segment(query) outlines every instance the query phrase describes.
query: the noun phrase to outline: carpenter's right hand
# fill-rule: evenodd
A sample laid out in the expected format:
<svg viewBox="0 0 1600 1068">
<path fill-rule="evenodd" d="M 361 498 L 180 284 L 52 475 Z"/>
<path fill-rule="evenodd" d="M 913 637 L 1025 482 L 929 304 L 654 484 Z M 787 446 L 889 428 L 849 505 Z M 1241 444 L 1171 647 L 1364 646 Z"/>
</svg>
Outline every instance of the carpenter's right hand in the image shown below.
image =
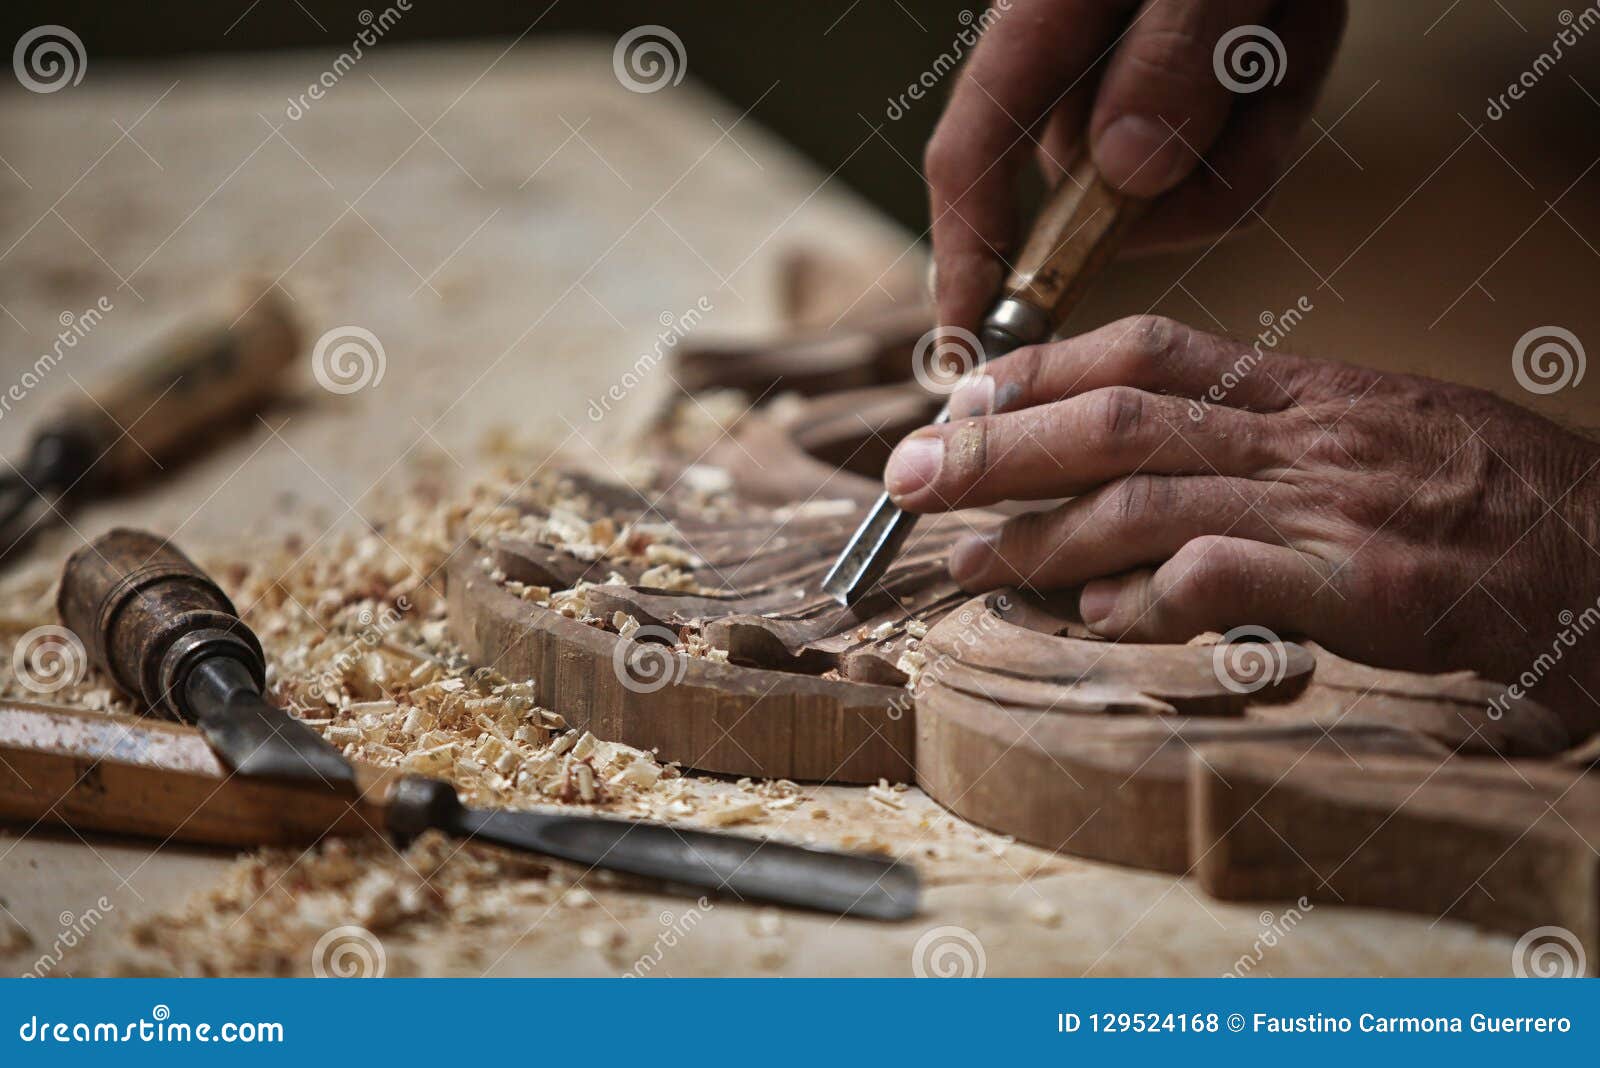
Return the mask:
<svg viewBox="0 0 1600 1068">
<path fill-rule="evenodd" d="M 1214 235 L 1243 222 L 1282 171 L 1335 53 L 1345 18 L 1345 0 L 1146 0 L 1137 6 L 1128 0 L 997 0 L 990 25 L 963 70 L 926 154 L 940 322 L 975 331 L 998 291 L 1018 236 L 1016 189 L 1021 168 L 1034 158 L 1053 182 L 1085 142 L 1105 179 L 1132 195 L 1150 197 L 1174 191 L 1146 221 L 1132 244 L 1149 249 Z M 1224 36 L 1246 26 L 1220 51 Z"/>
</svg>

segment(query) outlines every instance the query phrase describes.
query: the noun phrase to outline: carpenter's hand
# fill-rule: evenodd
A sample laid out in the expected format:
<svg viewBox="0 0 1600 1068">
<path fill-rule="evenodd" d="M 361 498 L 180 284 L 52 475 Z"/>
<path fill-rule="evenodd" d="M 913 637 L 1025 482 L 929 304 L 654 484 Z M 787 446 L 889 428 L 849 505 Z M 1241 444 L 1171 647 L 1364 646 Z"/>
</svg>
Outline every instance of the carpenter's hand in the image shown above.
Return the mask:
<svg viewBox="0 0 1600 1068">
<path fill-rule="evenodd" d="M 1146 198 L 1174 190 L 1147 220 L 1132 244 L 1153 247 L 1217 233 L 1239 224 L 1276 179 L 1317 94 L 1342 32 L 1344 0 L 1145 0 L 1009 0 L 990 11 L 994 19 L 965 66 L 926 153 L 940 322 L 975 331 L 997 292 L 1017 235 L 1016 187 L 1022 167 L 1033 158 L 1053 183 L 1086 140 L 1104 177 L 1129 193 Z M 1262 24 L 1274 37 L 1243 31 L 1224 53 L 1223 68 L 1243 91 L 1237 93 L 1220 80 L 1213 58 L 1224 33 Z"/>
<path fill-rule="evenodd" d="M 1072 499 L 1058 507 L 1009 519 L 993 536 L 959 541 L 949 561 L 953 576 L 970 591 L 1011 584 L 1041 589 L 1079 586 L 1082 619 L 1097 634 L 1140 641 L 1183 641 L 1203 631 L 1253 624 L 1318 640 L 1335 652 L 1376 665 L 1428 671 L 1469 668 L 1507 684 L 1533 670 L 1542 682 L 1534 695 L 1566 718 L 1576 737 L 1600 725 L 1600 649 L 1571 649 L 1548 665 L 1558 635 L 1593 621 L 1600 588 L 1600 447 L 1490 393 L 1437 381 L 1273 353 L 1157 318 L 1143 316 L 996 360 L 952 398 L 955 422 L 916 431 L 895 449 L 886 472 L 887 489 L 902 508 L 926 513 L 1012 500 Z"/>
</svg>

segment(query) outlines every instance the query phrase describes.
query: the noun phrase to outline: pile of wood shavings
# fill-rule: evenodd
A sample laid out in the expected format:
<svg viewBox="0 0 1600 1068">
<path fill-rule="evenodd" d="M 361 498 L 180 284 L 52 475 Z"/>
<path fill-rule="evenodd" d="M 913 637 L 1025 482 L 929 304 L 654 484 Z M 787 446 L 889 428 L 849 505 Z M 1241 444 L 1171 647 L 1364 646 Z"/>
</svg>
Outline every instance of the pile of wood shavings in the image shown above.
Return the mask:
<svg viewBox="0 0 1600 1068">
<path fill-rule="evenodd" d="M 794 783 L 719 783 L 710 790 L 648 752 L 569 729 L 559 711 L 561 694 L 469 664 L 447 632 L 443 565 L 464 534 L 516 518 L 504 506 L 514 487 L 556 500 L 565 490 L 558 478 L 527 487 L 509 471 L 448 506 L 421 494 L 392 519 L 361 531 L 329 534 L 311 543 L 294 537 L 222 556 L 196 554 L 260 638 L 267 654 L 269 697 L 321 732 L 351 760 L 426 774 L 451 782 L 469 805 L 510 808 L 573 804 L 621 816 L 724 826 L 761 822 L 801 803 Z M 175 969 L 184 973 L 269 974 L 306 971 L 305 943 L 337 923 L 390 926 L 437 920 L 470 923 L 503 895 L 477 899 L 478 888 L 507 882 L 505 904 L 584 895 L 562 888 L 579 870 L 557 864 L 565 875 L 498 850 L 474 846 L 458 852 L 429 835 L 399 855 L 387 843 L 327 841 L 307 851 L 262 850 L 239 860 L 219 885 L 196 895 L 180 912 L 141 925 L 138 971 Z M 13 638 L 55 620 L 56 566 L 40 566 L 9 578 L 0 590 L 0 630 Z M 50 704 L 82 710 L 133 715 L 137 708 L 91 669 L 47 697 Z M 40 696 L 22 686 L 3 657 L 0 694 L 35 701 Z M 440 848 L 452 859 L 429 867 Z"/>
<path fill-rule="evenodd" d="M 506 504 L 469 511 L 463 521 L 481 543 L 495 536 L 508 536 L 554 547 L 584 562 L 639 568 L 638 587 L 701 595 L 725 595 L 723 587 L 698 582 L 691 570 L 705 565 L 671 524 L 643 518 L 620 524 L 608 514 L 593 520 L 585 517 L 604 510 L 567 479 L 554 476 L 536 481 L 517 496 L 524 508 Z M 592 605 L 590 592 L 605 585 L 629 586 L 623 575 L 612 569 L 603 582 L 581 581 L 566 589 L 532 585 L 509 578 L 486 558 L 483 563 L 490 576 L 518 597 L 591 626 L 631 638 L 640 630 L 639 620 L 623 612 L 603 612 Z M 689 492 L 678 497 L 712 518 L 746 511 L 730 498 L 731 480 L 722 469 L 693 464 L 679 474 L 677 482 Z M 727 652 L 712 645 L 696 629 L 679 628 L 673 650 L 691 656 L 725 663 Z M 649 465 L 634 465 L 628 476 L 643 495 L 659 490 L 659 474 Z M 524 510 L 528 503 L 540 506 L 534 513 Z"/>
<path fill-rule="evenodd" d="M 329 840 L 310 850 L 264 849 L 233 864 L 219 883 L 192 897 L 179 912 L 138 923 L 131 931 L 132 948 L 115 969 L 126 974 L 290 975 L 339 970 L 338 961 L 331 959 L 327 933 L 354 925 L 369 947 L 383 946 L 384 974 L 403 975 L 415 971 L 403 948 L 406 934 L 440 918 L 475 927 L 496 926 L 517 906 L 584 908 L 593 903 L 593 897 L 539 859 L 454 841 L 430 831 L 401 851 L 380 840 Z"/>
<path fill-rule="evenodd" d="M 511 680 L 468 664 L 445 627 L 444 563 L 463 539 L 503 532 L 526 535 L 527 513 L 510 502 L 529 499 L 577 517 L 589 507 L 559 475 L 523 482 L 520 462 L 451 504 L 428 492 L 412 493 L 390 519 L 364 530 L 250 546 L 197 559 L 223 586 L 266 647 L 271 697 L 320 731 L 353 760 L 423 772 L 452 782 L 469 804 L 510 808 L 571 804 L 622 816 L 714 827 L 758 827 L 803 842 L 887 853 L 911 852 L 936 865 L 970 851 L 939 844 L 926 814 L 901 809 L 902 787 L 883 784 L 860 804 L 829 801 L 786 781 L 725 781 L 686 777 L 650 753 L 569 729 L 560 713 L 562 696 L 535 680 Z M 590 907 L 610 876 L 429 834 L 399 853 L 385 841 L 326 841 L 308 850 L 259 850 L 238 859 L 216 885 L 196 893 L 181 909 L 140 923 L 119 970 L 142 974 L 303 974 L 312 970 L 311 949 L 333 927 L 353 923 L 385 936 L 392 974 L 407 973 L 406 945 L 452 924 L 469 930 L 503 916 Z M 639 554 L 633 562 L 681 569 L 687 550 L 668 526 L 574 528 L 565 515 L 557 521 L 576 542 Z M 0 592 L 0 632 L 15 636 L 54 621 L 55 566 L 42 566 L 8 578 Z M 129 714 L 135 708 L 94 671 L 49 696 L 51 704 Z M 690 481 L 709 515 L 726 506 L 720 472 L 705 468 Z M 38 700 L 19 686 L 2 657 L 0 694 Z M 622 632 L 638 622 L 615 617 L 587 621 Z M 607 900 L 604 927 L 628 900 Z M 486 964 L 462 960 L 456 970 L 473 972 Z M 717 650 L 684 648 L 690 654 L 716 656 Z M 653 478 L 645 464 L 629 477 Z M 457 943 L 496 944 L 475 936 Z"/>
</svg>

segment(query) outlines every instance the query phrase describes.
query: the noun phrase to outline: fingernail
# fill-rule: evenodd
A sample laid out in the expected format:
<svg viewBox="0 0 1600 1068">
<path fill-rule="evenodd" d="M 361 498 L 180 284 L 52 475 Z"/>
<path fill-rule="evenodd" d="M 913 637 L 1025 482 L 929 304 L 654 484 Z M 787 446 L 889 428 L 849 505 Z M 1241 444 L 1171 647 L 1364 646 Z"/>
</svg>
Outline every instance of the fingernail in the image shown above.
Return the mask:
<svg viewBox="0 0 1600 1068">
<path fill-rule="evenodd" d="M 951 577 L 960 585 L 966 587 L 968 583 L 978 578 L 987 568 L 995 553 L 995 534 L 966 537 L 958 542 L 951 554 L 948 566 Z"/>
<path fill-rule="evenodd" d="M 896 498 L 911 494 L 933 483 L 939 474 L 943 458 L 943 440 L 935 435 L 917 435 L 904 440 L 892 453 L 885 474 L 885 485 L 891 496 Z"/>
<path fill-rule="evenodd" d="M 1187 148 L 1163 123 L 1145 116 L 1127 115 L 1116 120 L 1101 133 L 1093 148 L 1095 162 L 1106 179 L 1126 194 L 1146 197 L 1164 193 L 1186 173 L 1189 162 Z"/>
<path fill-rule="evenodd" d="M 952 418 L 969 418 L 989 415 L 995 410 L 996 384 L 992 376 L 984 374 L 958 388 L 952 395 L 949 402 Z"/>
<path fill-rule="evenodd" d="M 1112 580 L 1096 580 L 1085 585 L 1081 591 L 1079 604 L 1080 614 L 1085 624 L 1091 626 L 1103 622 L 1110 616 L 1117 602 L 1118 584 Z"/>
</svg>

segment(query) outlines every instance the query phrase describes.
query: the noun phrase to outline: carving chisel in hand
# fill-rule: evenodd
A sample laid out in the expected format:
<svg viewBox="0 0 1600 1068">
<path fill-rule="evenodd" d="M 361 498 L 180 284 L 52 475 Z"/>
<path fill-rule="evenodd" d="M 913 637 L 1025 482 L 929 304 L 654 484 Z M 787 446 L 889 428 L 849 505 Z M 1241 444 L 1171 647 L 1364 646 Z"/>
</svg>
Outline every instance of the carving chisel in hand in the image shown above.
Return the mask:
<svg viewBox="0 0 1600 1068">
<path fill-rule="evenodd" d="M 0 775 L 0 816 L 61 819 L 81 828 L 151 834 L 227 844 L 311 842 L 325 834 L 383 830 L 406 839 L 427 829 L 741 897 L 870 918 L 899 919 L 915 914 L 920 884 L 914 868 L 881 858 L 824 851 L 724 834 L 560 812 L 492 811 L 466 808 L 448 783 L 369 768 L 354 769 L 320 735 L 261 697 L 264 662 L 258 641 L 213 582 L 181 553 L 152 534 L 117 529 L 78 552 L 67 563 L 60 594 L 61 615 L 116 683 L 160 713 L 195 724 L 232 774 L 193 748 L 194 735 L 169 725 L 139 722 L 137 731 L 101 717 L 91 729 L 57 716 L 45 733 L 54 747 L 12 741 L 0 729 L 0 750 L 25 779 L 62 783 L 66 797 L 47 789 L 10 790 Z M 87 731 L 75 748 L 91 750 L 101 774 L 86 777 L 63 739 Z M 152 765 L 191 776 L 151 779 Z"/>
<path fill-rule="evenodd" d="M 979 337 L 982 352 L 974 354 L 978 360 L 993 359 L 1024 346 L 1046 341 L 1072 310 L 1111 258 L 1143 207 L 1143 202 L 1124 197 L 1101 178 L 1086 153 L 1070 167 L 1037 217 L 1028 239 L 1004 286 L 1001 297 L 984 322 Z M 878 582 L 900 551 L 918 516 L 900 511 L 886 493 L 880 496 L 823 580 L 822 590 L 844 606 L 854 603 Z M 951 420 L 948 405 L 934 418 L 935 425 Z"/>
</svg>

